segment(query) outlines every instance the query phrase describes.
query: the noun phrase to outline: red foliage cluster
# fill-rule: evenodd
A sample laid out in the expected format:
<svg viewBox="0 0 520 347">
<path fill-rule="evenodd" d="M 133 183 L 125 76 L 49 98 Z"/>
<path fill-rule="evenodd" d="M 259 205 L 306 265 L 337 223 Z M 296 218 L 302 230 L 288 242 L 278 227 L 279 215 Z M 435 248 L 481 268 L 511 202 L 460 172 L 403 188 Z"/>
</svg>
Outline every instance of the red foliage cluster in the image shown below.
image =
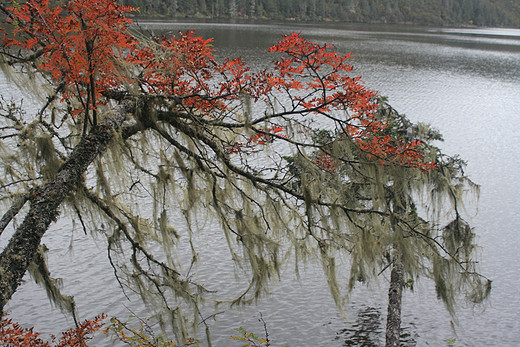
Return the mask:
<svg viewBox="0 0 520 347">
<path fill-rule="evenodd" d="M 241 59 L 227 59 L 221 63 L 215 60 L 211 46 L 212 40 L 196 36 L 193 32 L 181 33 L 177 36 L 154 38 L 152 42 L 140 43 L 127 30 L 132 21 L 124 15 L 137 9 L 119 5 L 116 0 L 67 0 L 64 5 L 51 5 L 50 0 L 30 0 L 22 5 L 13 2 L 9 19 L 14 26 L 15 38 L 2 37 L 5 46 L 25 49 L 40 57 L 37 69 L 46 72 L 61 88 L 62 97 L 67 101 L 72 95 L 80 100 L 82 107 L 74 111 L 77 115 L 84 110 L 87 117 L 90 109 L 95 114 L 97 105 L 103 103 L 103 92 L 117 90 L 130 85 L 144 93 L 160 95 L 178 101 L 176 106 L 193 111 L 193 115 L 215 117 L 226 114 L 233 102 L 247 95 L 255 102 L 262 101 L 269 103 L 276 93 L 290 96 L 292 104 L 283 115 L 302 116 L 315 115 L 336 121 L 343 130 L 343 135 L 355 140 L 368 158 L 376 158 L 383 164 L 404 165 L 427 170 L 435 166 L 422 162 L 420 143 L 405 141 L 388 136 L 385 131 L 387 124 L 376 115 L 375 93 L 365 88 L 358 77 L 349 77 L 353 67 L 349 62 L 351 54 L 342 55 L 333 50 L 333 45 L 321 45 L 307 40 L 298 33 L 287 35 L 267 51 L 282 54 L 274 63 L 274 70 L 253 73 Z M 247 146 L 260 145 L 280 136 L 281 126 L 273 122 L 271 129 L 260 131 L 248 141 Z M 232 146 L 231 152 L 241 150 L 245 144 L 238 143 Z"/>
<path fill-rule="evenodd" d="M 381 165 L 387 165 L 410 166 L 425 171 L 437 168 L 436 163 L 424 162 L 421 152 L 421 145 L 423 144 L 419 139 L 411 142 L 406 142 L 402 140 L 395 139 L 387 135 L 382 135 L 380 136 L 374 136 L 370 138 L 359 141 L 360 147 L 365 153 L 368 159 L 377 159 Z"/>
<path fill-rule="evenodd" d="M 40 333 L 34 332 L 34 328 L 23 328 L 18 323 L 14 322 L 4 314 L 0 322 L 0 345 L 8 347 L 70 347 L 87 347 L 87 342 L 92 339 L 92 334 L 101 329 L 103 325 L 102 321 L 107 317 L 103 314 L 96 317 L 92 320 L 86 320 L 75 327 L 61 333 L 61 336 L 58 340 L 56 336 L 51 335 L 51 342 L 43 340 Z"/>
<path fill-rule="evenodd" d="M 185 33 L 180 33 L 179 37 L 173 36 L 169 37 L 153 38 L 153 42 L 142 46 L 138 44 L 126 59 L 140 70 L 139 82 L 142 89 L 149 93 L 162 94 L 169 96 L 184 97 L 183 104 L 187 107 L 194 107 L 201 110 L 214 108 L 219 105 L 211 105 L 211 102 L 201 102 L 212 96 L 208 82 L 212 80 L 216 64 L 210 46 L 212 39 L 205 40 L 201 37 L 194 36 L 192 30 Z M 208 98 L 201 98 L 202 94 Z"/>
<path fill-rule="evenodd" d="M 331 157 L 331 156 L 324 152 L 323 152 L 315 158 L 315 163 L 322 168 L 327 171 L 331 173 L 335 173 L 338 164 L 335 159 Z"/>
<path fill-rule="evenodd" d="M 50 0 L 30 0 L 21 5 L 16 3 L 7 9 L 11 14 L 9 20 L 14 26 L 14 38 L 4 37 L 3 44 L 8 47 L 14 46 L 34 51 L 40 58 L 37 68 L 48 73 L 57 84 L 63 84 L 63 100 L 68 99 L 72 93 L 81 100 L 84 109 L 89 107 L 86 99 L 96 100 L 101 98 L 101 93 L 121 85 L 124 74 L 118 73 L 117 64 L 125 52 L 136 44 L 126 30 L 132 21 L 123 15 L 136 9 L 126 6 L 121 6 L 114 0 L 93 1 L 85 0 L 66 1 L 64 5 L 52 6 Z M 86 86 L 94 86 L 96 87 L 87 91 Z M 96 103 L 90 101 L 94 108 Z"/>
<path fill-rule="evenodd" d="M 272 76 L 271 83 L 274 88 L 285 91 L 294 90 L 305 90 L 301 97 L 294 97 L 303 109 L 308 112 L 325 115 L 336 110 L 344 111 L 351 118 L 347 120 L 349 125 L 344 128 L 344 135 L 356 141 L 368 159 L 376 158 L 382 165 L 397 165 L 414 167 L 423 170 L 435 168 L 435 164 L 423 162 L 420 146 L 420 141 L 408 142 L 388 135 L 385 130 L 390 126 L 380 118 L 376 114 L 377 105 L 375 101 L 377 94 L 367 89 L 361 84 L 360 77 L 349 77 L 352 67 L 349 61 L 351 54 L 341 55 L 332 50 L 333 46 L 328 44 L 320 45 L 305 39 L 297 32 L 286 36 L 274 46 L 270 48 L 268 52 L 277 52 L 285 54 L 288 58 L 282 57 L 274 63 L 278 73 L 277 77 Z M 330 172 L 335 172 L 336 164 L 334 158 L 323 152 L 316 159 L 316 163 L 324 169 Z M 306 83 L 302 84 L 302 76 L 310 77 Z"/>
<path fill-rule="evenodd" d="M 289 57 L 282 57 L 274 64 L 279 76 L 273 78 L 271 82 L 278 89 L 304 89 L 311 93 L 297 99 L 305 109 L 315 112 L 328 112 L 333 108 L 349 110 L 356 116 L 362 118 L 366 113 L 374 110 L 376 106 L 372 101 L 376 94 L 362 86 L 359 77 L 350 77 L 349 74 L 352 70 L 352 65 L 348 62 L 352 54 L 342 55 L 330 50 L 333 46 L 328 44 L 320 45 L 305 39 L 298 32 L 286 36 L 275 45 L 270 48 L 268 52 L 279 52 Z M 307 83 L 301 84 L 302 76 L 309 76 Z"/>
</svg>

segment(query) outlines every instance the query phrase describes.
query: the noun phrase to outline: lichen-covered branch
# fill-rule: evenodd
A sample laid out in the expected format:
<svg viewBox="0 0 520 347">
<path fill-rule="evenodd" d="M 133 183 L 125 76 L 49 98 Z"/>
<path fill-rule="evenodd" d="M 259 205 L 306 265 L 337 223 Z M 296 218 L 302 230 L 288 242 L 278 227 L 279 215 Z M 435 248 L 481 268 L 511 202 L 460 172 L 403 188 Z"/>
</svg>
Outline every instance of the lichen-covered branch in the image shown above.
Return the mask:
<svg viewBox="0 0 520 347">
<path fill-rule="evenodd" d="M 41 239 L 52 222 L 56 220 L 59 207 L 67 196 L 81 180 L 87 168 L 105 149 L 123 122 L 127 115 L 135 106 L 132 102 L 128 101 L 123 103 L 104 119 L 104 121 L 89 134 L 80 141 L 68 159 L 60 168 L 54 179 L 34 190 L 30 199 L 30 208 L 22 223 L 18 228 L 0 255 L 0 311 L 2 311 L 5 305 L 19 285 L 40 244 Z"/>
</svg>

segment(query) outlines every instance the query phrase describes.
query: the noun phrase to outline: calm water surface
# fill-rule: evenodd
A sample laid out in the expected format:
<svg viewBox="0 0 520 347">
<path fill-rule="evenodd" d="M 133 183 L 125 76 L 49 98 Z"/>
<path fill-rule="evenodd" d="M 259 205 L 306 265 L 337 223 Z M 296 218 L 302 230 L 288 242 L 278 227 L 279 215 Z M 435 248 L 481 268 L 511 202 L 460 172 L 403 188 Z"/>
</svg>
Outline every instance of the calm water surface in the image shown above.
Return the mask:
<svg viewBox="0 0 520 347">
<path fill-rule="evenodd" d="M 449 154 L 459 154 L 468 161 L 467 174 L 482 187 L 477 211 L 471 209 L 467 212 L 479 236 L 482 273 L 494 280 L 491 298 L 485 306 L 476 308 L 461 304 L 455 325 L 440 302 L 436 300 L 433 286 L 427 281 L 420 282 L 414 292 L 407 291 L 404 296 L 403 321 L 406 344 L 412 346 L 447 346 L 446 339 L 456 338 L 456 346 L 520 346 L 520 197 L 520 29 L 446 29 L 391 26 L 347 25 L 343 26 L 206 24 L 180 23 L 155 23 L 142 26 L 151 31 L 194 29 L 204 37 L 214 37 L 217 57 L 238 56 L 258 68 L 266 67 L 271 58 L 263 52 L 282 35 L 296 31 L 315 41 L 333 43 L 341 53 L 353 52 L 356 75 L 361 75 L 369 87 L 388 97 L 394 107 L 415 121 L 428 122 L 444 133 L 445 142 L 440 146 Z M 340 316 L 330 296 L 319 266 L 308 265 L 298 282 L 290 265 L 284 271 L 282 281 L 271 287 L 272 295 L 259 301 L 257 306 L 223 312 L 211 323 L 216 346 L 233 346 L 228 337 L 234 333 L 233 328 L 241 326 L 261 334 L 264 328 L 258 320 L 261 312 L 268 326 L 270 336 L 276 346 L 287 343 L 292 347 L 305 346 L 383 346 L 386 311 L 387 279 L 381 278 L 380 285 L 356 288 L 345 306 L 347 319 Z M 46 234 L 44 242 L 52 249 L 49 256 L 53 275 L 64 278 L 65 293 L 75 295 L 81 318 L 86 318 L 102 312 L 124 318 L 133 312 L 143 316 L 148 312 L 135 297 L 129 302 L 119 290 L 106 260 L 105 241 L 84 236 L 81 231 L 72 232 L 72 223 L 61 221 Z M 13 318 L 44 331 L 69 326 L 71 321 L 50 305 L 43 292 L 28 280 L 15 295 L 10 304 Z M 208 248 L 199 271 L 199 278 L 218 285 L 213 288 L 226 295 L 236 292 L 228 254 L 219 233 L 200 236 L 200 243 L 220 246 Z M 3 94 L 18 94 L 0 75 L 0 86 Z M 97 346 L 110 345 L 104 340 L 97 340 Z"/>
</svg>

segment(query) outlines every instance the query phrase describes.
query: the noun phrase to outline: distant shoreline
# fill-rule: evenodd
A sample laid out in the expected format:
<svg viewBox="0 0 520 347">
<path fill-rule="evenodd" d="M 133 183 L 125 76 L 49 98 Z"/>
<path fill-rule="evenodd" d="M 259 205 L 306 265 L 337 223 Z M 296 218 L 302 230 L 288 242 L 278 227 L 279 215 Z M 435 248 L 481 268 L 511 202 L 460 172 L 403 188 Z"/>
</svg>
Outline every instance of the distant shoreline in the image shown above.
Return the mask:
<svg viewBox="0 0 520 347">
<path fill-rule="evenodd" d="M 455 28 L 471 28 L 469 29 L 486 28 L 520 29 L 518 26 L 481 26 L 472 24 L 434 23 L 421 23 L 406 21 L 400 22 L 396 22 L 376 20 L 364 22 L 362 21 L 349 21 L 335 20 L 331 19 L 318 21 L 302 20 L 295 18 L 276 19 L 262 18 L 253 18 L 239 17 L 235 18 L 223 17 L 204 17 L 182 16 L 176 16 L 154 15 L 156 16 L 145 15 L 131 16 L 127 16 L 139 23 L 151 23 L 164 21 L 169 22 L 197 23 L 220 24 L 292 24 L 315 25 L 332 25 L 337 24 L 354 25 L 358 24 L 391 25 L 395 25 L 419 27 L 432 27 Z"/>
<path fill-rule="evenodd" d="M 283 24 L 287 25 L 292 24 L 297 24 L 313 26 L 316 25 L 329 25 L 333 26 L 340 25 L 350 26 L 361 25 L 383 25 L 409 27 L 440 28 L 469 29 L 482 29 L 491 28 L 520 30 L 520 27 L 510 26 L 482 26 L 466 24 L 455 25 L 445 24 L 424 24 L 409 22 L 384 22 L 380 21 L 364 22 L 354 22 L 334 20 L 326 21 L 318 21 L 286 20 L 258 18 L 251 19 L 247 18 L 229 18 L 189 17 L 151 16 L 128 16 L 137 23 L 144 24 L 151 24 L 164 22 L 167 23 L 183 23 L 206 24 L 251 24 L 256 25 Z"/>
</svg>

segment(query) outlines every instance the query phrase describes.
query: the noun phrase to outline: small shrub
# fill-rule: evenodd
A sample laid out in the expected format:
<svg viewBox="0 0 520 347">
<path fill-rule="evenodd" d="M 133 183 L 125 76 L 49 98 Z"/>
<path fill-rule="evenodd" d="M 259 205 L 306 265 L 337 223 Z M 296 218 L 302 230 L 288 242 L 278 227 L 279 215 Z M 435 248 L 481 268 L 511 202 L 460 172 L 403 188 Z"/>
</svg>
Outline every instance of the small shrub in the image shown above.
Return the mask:
<svg viewBox="0 0 520 347">
<path fill-rule="evenodd" d="M 103 313 L 92 320 L 86 320 L 75 327 L 61 333 L 59 340 L 55 335 L 50 335 L 50 341 L 44 340 L 39 332 L 35 332 L 33 327 L 29 328 L 24 328 L 19 324 L 7 317 L 7 313 L 3 314 L 0 324 L 0 345 L 7 347 L 24 347 L 28 346 L 35 347 L 88 347 L 87 342 L 91 340 L 95 332 L 101 329 L 103 325 L 102 321 L 107 317 Z"/>
</svg>

